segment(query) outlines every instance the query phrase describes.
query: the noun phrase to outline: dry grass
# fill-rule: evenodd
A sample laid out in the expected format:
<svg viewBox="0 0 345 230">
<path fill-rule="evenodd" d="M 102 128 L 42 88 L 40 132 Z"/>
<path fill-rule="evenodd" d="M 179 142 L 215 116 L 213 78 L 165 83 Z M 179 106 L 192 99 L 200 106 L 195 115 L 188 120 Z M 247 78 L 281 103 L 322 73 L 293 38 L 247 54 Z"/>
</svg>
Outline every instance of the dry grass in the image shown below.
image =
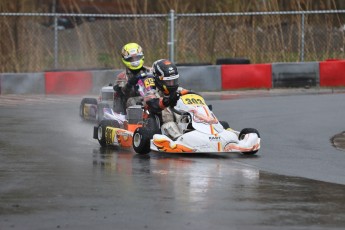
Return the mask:
<svg viewBox="0 0 345 230">
<path fill-rule="evenodd" d="M 264 16 L 226 16 L 178 17 L 175 23 L 175 61 L 181 63 L 215 63 L 217 58 L 238 57 L 247 57 L 254 63 L 287 62 L 301 61 L 301 38 L 302 34 L 301 15 L 268 15 Z M 58 69 L 108 68 L 122 68 L 119 51 L 126 42 L 138 42 L 144 49 L 146 62 L 149 66 L 154 60 L 161 58 L 168 58 L 168 19 L 160 17 L 143 17 L 127 18 L 100 19 L 92 22 L 83 19 L 83 23 L 72 29 L 58 30 Z M 0 72 L 34 72 L 54 69 L 54 31 L 52 27 L 44 26 L 54 18 L 42 17 L 10 17 L 0 16 Z M 344 58 L 345 41 L 344 30 L 340 30 L 345 24 L 345 15 L 320 14 L 320 15 L 305 15 L 305 28 L 304 61 L 317 61 L 329 58 Z M 285 1 L 271 0 L 258 5 L 256 1 L 245 1 L 239 5 L 238 1 L 222 0 L 212 6 L 212 12 L 227 11 L 277 11 L 284 7 L 289 10 L 322 8 L 327 9 L 341 7 L 342 1 L 328 0 L 317 6 L 317 1 Z M 127 1 L 126 10 L 135 13 L 152 13 L 152 11 L 168 13 L 171 8 L 177 9 L 175 13 L 190 12 L 207 12 L 207 0 L 198 0 L 198 9 L 193 8 L 193 1 L 185 1 L 191 4 L 183 4 L 179 1 L 159 1 L 160 5 L 151 8 L 148 1 L 132 1 Z M 9 9 L 19 12 L 32 12 L 35 8 L 27 0 L 23 0 L 18 4 L 19 0 L 2 0 L 0 4 L 0 10 Z M 36 4 L 40 11 L 48 10 L 44 5 Z M 77 5 L 73 5 L 78 12 L 83 12 Z"/>
</svg>

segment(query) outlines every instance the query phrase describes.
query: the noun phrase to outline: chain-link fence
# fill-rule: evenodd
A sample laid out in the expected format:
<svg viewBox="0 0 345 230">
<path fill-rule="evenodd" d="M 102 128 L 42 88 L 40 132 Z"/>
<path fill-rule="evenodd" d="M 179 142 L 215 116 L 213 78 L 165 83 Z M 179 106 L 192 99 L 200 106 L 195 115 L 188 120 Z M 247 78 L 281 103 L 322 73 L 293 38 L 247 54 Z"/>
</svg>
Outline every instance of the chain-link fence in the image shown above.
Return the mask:
<svg viewBox="0 0 345 230">
<path fill-rule="evenodd" d="M 247 58 L 253 63 L 317 61 L 333 58 L 343 59 L 345 46 L 345 10 L 332 11 L 265 12 L 198 14 L 176 14 L 172 11 L 168 14 L 142 15 L 109 15 L 87 14 L 66 14 L 0 13 L 0 32 L 1 36 L 0 45 L 0 72 L 34 72 L 55 69 L 76 69 L 123 68 L 120 55 L 121 46 L 129 42 L 137 42 L 144 48 L 145 56 L 145 62 L 149 65 L 155 60 L 161 58 L 169 58 L 178 63 L 203 63 L 216 64 L 217 59 L 224 58 Z"/>
</svg>

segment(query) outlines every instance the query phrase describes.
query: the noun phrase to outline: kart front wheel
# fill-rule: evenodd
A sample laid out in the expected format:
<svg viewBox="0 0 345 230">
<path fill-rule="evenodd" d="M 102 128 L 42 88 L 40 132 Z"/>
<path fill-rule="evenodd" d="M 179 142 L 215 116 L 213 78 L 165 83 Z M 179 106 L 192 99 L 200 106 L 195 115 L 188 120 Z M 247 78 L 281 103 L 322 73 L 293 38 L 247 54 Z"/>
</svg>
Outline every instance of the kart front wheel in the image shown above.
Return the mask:
<svg viewBox="0 0 345 230">
<path fill-rule="evenodd" d="M 150 152 L 150 141 L 153 136 L 152 132 L 148 128 L 144 127 L 139 127 L 134 131 L 133 138 L 133 148 L 137 154 L 146 154 Z"/>
<path fill-rule="evenodd" d="M 252 133 L 256 133 L 259 138 L 260 138 L 260 135 L 257 129 L 251 128 L 246 128 L 242 129 L 238 137 L 240 139 L 238 140 L 243 140 L 246 134 Z M 259 151 L 257 150 L 253 151 L 247 152 L 242 152 L 243 154 L 248 155 L 253 155 L 257 153 Z"/>
<path fill-rule="evenodd" d="M 106 128 L 109 127 L 119 128 L 120 126 L 118 122 L 114 120 L 101 120 L 98 126 L 97 133 L 98 131 L 97 138 L 99 143 L 102 147 L 106 147 L 107 143 L 106 136 Z"/>
</svg>

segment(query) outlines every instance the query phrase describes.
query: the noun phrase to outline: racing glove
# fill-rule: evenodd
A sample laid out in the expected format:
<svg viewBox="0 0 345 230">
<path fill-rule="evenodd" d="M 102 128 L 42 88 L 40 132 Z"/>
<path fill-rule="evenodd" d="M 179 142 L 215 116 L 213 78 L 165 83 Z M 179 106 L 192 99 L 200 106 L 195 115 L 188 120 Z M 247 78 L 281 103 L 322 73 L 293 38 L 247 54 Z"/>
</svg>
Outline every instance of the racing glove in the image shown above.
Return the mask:
<svg viewBox="0 0 345 230">
<path fill-rule="evenodd" d="M 165 96 L 164 95 L 163 100 L 162 102 L 165 107 L 172 106 L 174 106 L 172 107 L 176 106 L 178 99 L 179 101 L 180 95 L 178 92 L 174 92 L 174 93 L 169 96 L 170 97 Z"/>
<path fill-rule="evenodd" d="M 129 84 L 131 86 L 135 86 L 137 83 L 139 79 L 137 76 L 131 76 L 133 77 L 129 78 L 127 84 Z"/>
<path fill-rule="evenodd" d="M 147 75 L 146 73 L 142 73 L 131 77 L 132 78 L 129 78 L 125 86 L 128 89 L 132 88 L 134 86 L 138 83 L 139 79 L 142 78 L 146 77 Z"/>
<path fill-rule="evenodd" d="M 122 96 L 123 95 L 122 88 L 118 85 L 117 84 L 113 86 L 114 91 L 119 95 Z"/>
</svg>

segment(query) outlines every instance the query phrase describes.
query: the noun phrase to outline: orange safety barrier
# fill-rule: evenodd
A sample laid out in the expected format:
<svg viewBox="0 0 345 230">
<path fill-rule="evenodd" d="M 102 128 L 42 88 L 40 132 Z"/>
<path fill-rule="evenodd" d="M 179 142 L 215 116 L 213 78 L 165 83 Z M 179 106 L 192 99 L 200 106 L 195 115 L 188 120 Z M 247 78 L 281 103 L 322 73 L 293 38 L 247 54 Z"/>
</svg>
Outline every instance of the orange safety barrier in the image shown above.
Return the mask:
<svg viewBox="0 0 345 230">
<path fill-rule="evenodd" d="M 331 60 L 327 61 L 321 62 L 319 63 L 320 83 L 320 87 L 336 87 L 345 86 L 345 60 Z"/>
<path fill-rule="evenodd" d="M 222 65 L 221 67 L 222 89 L 225 90 L 231 89 L 260 88 L 272 88 L 272 64 L 240 64 L 238 65 Z"/>
<path fill-rule="evenodd" d="M 45 72 L 45 86 L 46 94 L 64 94 L 73 95 L 84 94 L 89 93 L 92 89 L 93 82 L 92 79 L 92 72 L 76 71 L 71 72 Z"/>
</svg>

